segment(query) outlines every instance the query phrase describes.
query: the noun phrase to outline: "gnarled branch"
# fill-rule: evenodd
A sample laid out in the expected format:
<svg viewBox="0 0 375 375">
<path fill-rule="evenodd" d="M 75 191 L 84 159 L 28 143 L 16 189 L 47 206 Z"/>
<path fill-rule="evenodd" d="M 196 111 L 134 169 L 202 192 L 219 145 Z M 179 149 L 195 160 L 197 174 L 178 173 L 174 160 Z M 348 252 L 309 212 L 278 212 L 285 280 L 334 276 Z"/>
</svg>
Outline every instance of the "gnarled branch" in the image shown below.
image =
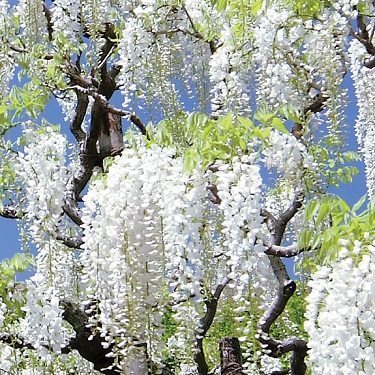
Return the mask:
<svg viewBox="0 0 375 375">
<path fill-rule="evenodd" d="M 63 319 L 71 325 L 76 334 L 75 338 L 71 339 L 70 344 L 71 349 L 76 349 L 82 357 L 90 362 L 94 364 L 94 369 L 101 372 L 106 375 L 117 375 L 121 373 L 120 369 L 114 365 L 114 358 L 109 355 L 113 347 L 111 346 L 104 348 L 105 338 L 100 336 L 100 333 L 94 333 L 93 330 L 88 327 L 89 323 L 89 315 L 81 309 L 80 309 L 78 305 L 66 299 L 59 302 L 64 311 L 63 315 Z"/>
<path fill-rule="evenodd" d="M 195 356 L 195 361 L 198 367 L 198 373 L 201 375 L 206 375 L 208 372 L 208 366 L 205 357 L 203 347 L 203 340 L 205 336 L 212 324 L 216 313 L 219 299 L 226 285 L 230 282 L 230 278 L 226 278 L 222 283 L 217 286 L 215 291 L 213 295 L 209 300 L 205 301 L 206 307 L 206 312 L 204 316 L 200 321 L 199 332 L 197 332 L 196 346 L 197 352 Z"/>
<path fill-rule="evenodd" d="M 272 325 L 284 310 L 289 300 L 295 292 L 296 288 L 295 282 L 290 279 L 285 266 L 280 258 L 269 254 L 268 256 L 274 273 L 278 281 L 278 288 L 277 293 L 273 302 L 269 308 L 263 315 L 260 320 L 258 326 L 260 333 L 259 340 L 265 347 L 269 351 L 271 356 L 276 356 L 277 353 L 284 350 L 293 352 L 291 358 L 291 375 L 303 375 L 307 369 L 304 361 L 307 351 L 306 341 L 298 339 L 293 339 L 292 342 L 303 343 L 300 345 L 282 345 L 282 343 L 289 343 L 289 341 L 278 342 L 271 337 L 269 332 Z M 301 207 L 304 198 L 303 194 L 298 194 L 290 205 L 277 219 L 263 209 L 262 214 L 266 219 L 267 225 L 270 232 L 270 240 L 268 246 L 271 250 L 275 245 L 276 249 L 280 249 L 280 245 L 287 225 Z"/>
<path fill-rule="evenodd" d="M 21 219 L 23 216 L 23 212 L 14 206 L 10 204 L 6 204 L 0 211 L 0 216 L 5 218 L 14 219 Z"/>
</svg>

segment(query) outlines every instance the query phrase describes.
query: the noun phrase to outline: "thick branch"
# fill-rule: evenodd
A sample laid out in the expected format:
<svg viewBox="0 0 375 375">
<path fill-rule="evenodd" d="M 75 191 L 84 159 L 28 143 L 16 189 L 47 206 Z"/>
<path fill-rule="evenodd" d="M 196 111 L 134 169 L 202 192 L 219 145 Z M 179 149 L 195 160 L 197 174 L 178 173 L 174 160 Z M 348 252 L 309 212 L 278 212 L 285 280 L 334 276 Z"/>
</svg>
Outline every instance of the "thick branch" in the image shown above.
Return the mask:
<svg viewBox="0 0 375 375">
<path fill-rule="evenodd" d="M 289 352 L 293 352 L 292 353 L 290 361 L 291 365 L 291 375 L 304 375 L 307 368 L 304 360 L 307 355 L 308 348 L 306 341 L 296 337 L 290 337 L 284 340 L 276 340 L 272 338 L 267 335 L 261 335 L 259 340 L 265 347 L 271 357 L 278 358 L 284 354 Z"/>
<path fill-rule="evenodd" d="M 64 310 L 63 317 L 73 328 L 76 334 L 75 338 L 71 340 L 70 345 L 72 349 L 76 349 L 80 355 L 94 365 L 94 369 L 101 372 L 106 375 L 117 375 L 121 373 L 120 369 L 115 366 L 112 368 L 106 370 L 102 370 L 110 367 L 114 365 L 114 358 L 109 355 L 111 353 L 112 347 L 104 348 L 105 338 L 100 336 L 100 332 L 95 334 L 88 326 L 89 322 L 89 316 L 74 303 L 67 300 L 61 301 L 61 305 Z"/>
<path fill-rule="evenodd" d="M 12 348 L 17 349 L 23 349 L 36 350 L 36 347 L 32 344 L 28 342 L 23 338 L 17 335 L 12 335 L 8 333 L 7 333 L 0 335 L 0 342 L 6 344 L 10 345 Z M 71 348 L 69 345 L 61 349 L 61 353 L 63 354 L 67 354 L 71 352 Z M 47 344 L 43 345 L 41 345 L 47 349 L 52 351 L 52 347 Z"/>
<path fill-rule="evenodd" d="M 295 291 L 296 289 L 296 285 L 294 281 L 288 280 L 285 286 L 279 289 L 277 294 L 270 308 L 266 312 L 261 319 L 259 323 L 259 327 L 263 333 L 268 334 L 271 326 L 282 313 L 284 310 L 288 301 Z"/>
<path fill-rule="evenodd" d="M 88 105 L 89 104 L 88 95 L 79 90 L 76 90 L 77 100 L 77 105 L 73 119 L 70 126 L 70 130 L 76 139 L 79 145 L 85 140 L 86 134 L 82 129 L 82 124 L 87 111 Z"/>
<path fill-rule="evenodd" d="M 79 249 L 83 243 L 83 242 L 82 238 L 74 238 L 67 236 L 59 234 L 56 238 L 59 242 L 60 241 L 66 246 L 73 249 Z"/>
<path fill-rule="evenodd" d="M 67 192 L 65 198 L 64 210 L 69 217 L 78 225 L 82 225 L 81 214 L 78 204 L 80 194 L 83 190 L 92 176 L 92 172 L 95 166 L 101 165 L 101 154 L 97 149 L 97 143 L 101 134 L 110 134 L 110 129 L 103 129 L 112 123 L 108 118 L 108 112 L 111 107 L 108 101 L 111 97 L 116 89 L 115 77 L 119 72 L 118 67 L 111 68 L 110 75 L 107 70 L 107 66 L 106 62 L 113 48 L 114 44 L 110 39 L 115 37 L 112 24 L 106 24 L 106 31 L 104 35 L 106 42 L 103 47 L 101 53 L 102 58 L 99 64 L 100 70 L 100 83 L 98 88 L 92 85 L 93 79 L 89 80 L 81 78 L 78 67 L 72 66 L 68 73 L 74 86 L 78 98 L 76 112 L 71 125 L 71 129 L 77 140 L 81 145 L 79 159 L 79 166 L 76 172 L 69 181 L 67 187 Z M 87 134 L 82 133 L 81 125 L 87 110 L 88 100 L 89 93 L 96 99 L 92 109 L 90 128 Z M 118 129 L 121 133 L 122 138 L 122 130 Z"/>
<path fill-rule="evenodd" d="M 367 53 L 371 55 L 371 57 L 364 60 L 363 65 L 368 68 L 371 69 L 375 67 L 375 47 L 372 41 L 372 35 L 370 36 L 367 30 L 367 26 L 360 12 L 358 10 L 357 21 L 357 32 L 351 32 L 351 35 L 355 37 L 365 48 Z"/>
<path fill-rule="evenodd" d="M 9 204 L 10 205 L 5 205 L 0 212 L 0 216 L 5 218 L 14 219 L 20 219 L 23 217 L 23 213 L 15 207 Z"/>
<path fill-rule="evenodd" d="M 275 229 L 272 242 L 272 245 L 280 245 L 287 225 L 297 212 L 302 206 L 302 203 L 304 198 L 303 194 L 297 194 L 293 201 L 287 210 L 281 214 L 279 219 L 274 222 L 274 229 Z"/>
<path fill-rule="evenodd" d="M 293 257 L 301 253 L 303 250 L 299 249 L 297 244 L 295 242 L 295 244 L 288 246 L 280 246 L 268 244 L 265 245 L 269 247 L 268 248 L 265 252 L 267 255 L 271 255 L 279 257 L 283 257 L 288 258 Z"/>
<path fill-rule="evenodd" d="M 198 351 L 195 356 L 195 361 L 198 367 L 198 373 L 201 375 L 206 375 L 208 372 L 208 366 L 205 357 L 203 347 L 203 340 L 205 336 L 212 324 L 216 313 L 219 299 L 224 289 L 231 279 L 227 278 L 223 282 L 217 286 L 214 294 L 210 300 L 206 302 L 206 312 L 200 323 L 199 331 L 197 334 L 196 347 Z"/>
<path fill-rule="evenodd" d="M 53 25 L 52 20 L 51 13 L 49 9 L 45 3 L 43 5 L 43 11 L 45 15 L 47 22 L 47 27 L 49 39 L 49 41 L 52 41 L 53 35 Z"/>
<path fill-rule="evenodd" d="M 221 203 L 221 199 L 218 194 L 218 189 L 216 185 L 214 184 L 208 184 L 206 188 L 206 189 L 208 192 L 208 198 L 211 202 L 215 204 L 219 204 Z"/>
<path fill-rule="evenodd" d="M 264 314 L 260 320 L 258 325 L 260 333 L 259 340 L 265 347 L 269 351 L 271 356 L 279 356 L 279 351 L 293 351 L 291 358 L 291 371 L 292 375 L 301 375 L 305 374 L 306 368 L 304 361 L 307 352 L 305 340 L 296 339 L 288 339 L 282 342 L 274 340 L 270 335 L 270 329 L 272 325 L 284 310 L 289 300 L 292 296 L 296 289 L 296 283 L 290 279 L 285 266 L 280 258 L 270 254 L 268 256 L 274 273 L 278 281 L 278 288 L 276 296 L 271 306 Z M 297 212 L 302 205 L 303 198 L 303 194 L 298 194 L 288 208 L 282 213 L 278 219 L 275 218 L 266 211 L 262 211 L 262 215 L 266 218 L 267 225 L 271 235 L 267 251 L 275 251 L 283 249 L 280 245 L 287 225 Z M 298 340 L 304 345 L 285 345 L 291 341 L 294 343 Z"/>
<path fill-rule="evenodd" d="M 220 340 L 219 346 L 221 361 L 221 375 L 244 375 L 245 373 L 243 370 L 241 360 L 241 354 L 239 340 L 236 338 L 226 337 Z"/>
</svg>

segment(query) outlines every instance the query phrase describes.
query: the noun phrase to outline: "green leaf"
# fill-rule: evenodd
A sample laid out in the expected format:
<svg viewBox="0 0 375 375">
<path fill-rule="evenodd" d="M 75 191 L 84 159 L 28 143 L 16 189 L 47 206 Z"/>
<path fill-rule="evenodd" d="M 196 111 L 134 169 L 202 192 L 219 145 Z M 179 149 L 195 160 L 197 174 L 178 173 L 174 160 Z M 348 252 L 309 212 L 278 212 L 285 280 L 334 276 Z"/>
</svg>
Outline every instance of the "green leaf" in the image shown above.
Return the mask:
<svg viewBox="0 0 375 375">
<path fill-rule="evenodd" d="M 302 230 L 299 236 L 298 241 L 299 247 L 304 248 L 308 248 L 309 245 L 312 238 L 312 231 L 308 229 L 303 229 L 305 230 Z"/>
<path fill-rule="evenodd" d="M 222 126 L 224 130 L 231 130 L 233 127 L 233 117 L 231 113 L 230 112 L 227 116 L 222 119 L 221 119 L 220 123 Z"/>
<path fill-rule="evenodd" d="M 217 8 L 219 12 L 220 12 L 226 9 L 227 5 L 227 0 L 219 0 L 217 4 Z"/>
<path fill-rule="evenodd" d="M 259 126 L 254 128 L 254 133 L 253 131 L 254 136 L 260 139 L 264 139 L 268 138 L 271 132 L 271 128 L 267 127 L 259 127 Z"/>
<path fill-rule="evenodd" d="M 320 225 L 327 216 L 330 211 L 331 205 L 328 203 L 330 202 L 324 202 L 320 207 L 317 217 L 315 222 L 316 226 Z"/>
<path fill-rule="evenodd" d="M 115 158 L 110 156 L 109 156 L 103 159 L 103 170 L 104 172 L 108 172 L 109 168 L 114 162 Z"/>
<path fill-rule="evenodd" d="M 317 199 L 312 199 L 307 202 L 306 207 L 304 213 L 305 220 L 308 221 L 312 220 L 314 217 L 314 216 L 319 209 L 320 207 L 321 201 Z"/>
<path fill-rule="evenodd" d="M 267 124 L 269 120 L 273 118 L 274 117 L 274 113 L 271 113 L 267 112 L 263 109 L 260 109 L 255 113 L 254 118 L 255 120 L 259 121 L 264 124 Z"/>
<path fill-rule="evenodd" d="M 282 133 L 287 134 L 291 134 L 285 126 L 282 120 L 279 118 L 274 117 L 271 121 L 271 125 L 276 129 Z"/>
<path fill-rule="evenodd" d="M 294 106 L 287 104 L 285 105 L 283 105 L 279 110 L 280 113 L 287 119 L 298 123 L 301 120 L 300 115 L 298 111 Z"/>
<path fill-rule="evenodd" d="M 261 9 L 263 4 L 263 0 L 257 0 L 259 1 L 254 1 L 252 5 L 251 4 L 251 9 L 250 11 L 251 15 L 255 15 L 254 16 L 258 14 L 258 13 Z"/>
<path fill-rule="evenodd" d="M 351 209 L 355 212 L 359 210 L 362 206 L 366 200 L 367 196 L 368 195 L 366 195 L 362 196 L 353 206 L 353 209 Z"/>
<path fill-rule="evenodd" d="M 205 125 L 207 123 L 208 117 L 208 116 L 203 113 L 199 112 L 193 112 L 188 116 L 188 120 L 187 124 L 189 129 L 194 130 L 202 129 Z"/>
<path fill-rule="evenodd" d="M 249 119 L 244 117 L 238 116 L 238 120 L 242 126 L 249 127 L 253 128 L 254 127 L 254 123 Z"/>
<path fill-rule="evenodd" d="M 343 153 L 343 157 L 348 161 L 359 161 L 361 160 L 361 156 L 357 152 L 353 151 L 347 151 Z"/>
<path fill-rule="evenodd" d="M 7 109 L 8 109 L 7 106 L 1 105 L 0 106 L 0 115 L 6 113 Z"/>
<path fill-rule="evenodd" d="M 188 149 L 187 149 L 184 155 L 184 165 L 186 169 L 191 171 L 192 170 L 199 164 L 199 155 L 196 149 L 190 148 Z"/>
</svg>

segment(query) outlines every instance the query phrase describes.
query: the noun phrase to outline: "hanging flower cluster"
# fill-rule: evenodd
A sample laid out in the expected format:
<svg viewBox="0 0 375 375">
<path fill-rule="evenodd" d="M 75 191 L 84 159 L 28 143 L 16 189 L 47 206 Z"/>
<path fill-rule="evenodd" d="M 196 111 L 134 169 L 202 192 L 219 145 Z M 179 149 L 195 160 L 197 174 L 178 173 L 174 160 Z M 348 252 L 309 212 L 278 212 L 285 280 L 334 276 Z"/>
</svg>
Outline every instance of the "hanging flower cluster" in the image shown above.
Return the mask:
<svg viewBox="0 0 375 375">
<path fill-rule="evenodd" d="M 148 2 L 133 9 L 134 17 L 126 17 L 119 46 L 119 62 L 121 66 L 120 79 L 121 88 L 124 99 L 123 106 L 130 109 L 156 105 L 160 106 L 163 116 L 172 117 L 179 113 L 184 106 L 180 98 L 180 91 L 187 89 L 186 96 L 192 96 L 193 91 L 198 90 L 201 94 L 199 100 L 204 98 L 204 88 L 197 84 L 203 82 L 202 76 L 207 77 L 207 64 L 209 47 L 207 43 L 193 37 L 187 32 L 191 26 L 187 15 L 190 10 L 188 4 L 184 11 L 180 10 L 171 11 L 169 7 L 161 7 L 154 10 L 150 19 L 150 13 L 154 6 Z M 200 104 L 205 108 L 206 103 Z M 201 57 L 206 55 L 207 59 Z"/>
<path fill-rule="evenodd" d="M 201 202 L 205 187 L 200 184 L 199 179 L 191 179 L 184 173 L 181 159 L 174 159 L 172 150 L 155 147 L 150 149 L 140 146 L 137 150 L 129 148 L 124 150 L 121 157 L 115 158 L 115 163 L 109 170 L 105 180 L 99 179 L 92 184 L 85 199 L 84 220 L 84 242 L 81 258 L 83 269 L 82 280 L 85 286 L 87 299 L 98 301 L 98 313 L 91 323 L 101 322 L 99 329 L 106 338 L 109 345 L 115 344 L 114 355 L 126 356 L 136 342 L 145 342 L 148 346 L 148 353 L 155 363 L 161 362 L 163 329 L 161 320 L 165 311 L 165 304 L 172 298 L 177 303 L 194 295 L 199 299 L 201 295 L 199 281 L 202 277 L 202 268 L 199 251 L 199 234 Z M 190 321 L 184 325 L 194 333 L 194 327 Z M 171 287 L 174 292 L 168 297 Z M 184 321 L 190 316 L 183 316 Z"/>
<path fill-rule="evenodd" d="M 233 159 L 231 163 L 221 165 L 218 172 L 184 171 L 183 160 L 175 157 L 172 150 L 155 146 L 148 149 L 140 143 L 136 149 L 126 148 L 120 156 L 115 158 L 105 177 L 96 179 L 91 185 L 85 199 L 84 217 L 84 243 L 80 261 L 83 267 L 82 281 L 85 287 L 85 300 L 96 301 L 90 309 L 94 314 L 91 323 L 104 336 L 118 358 L 126 357 L 137 341 L 147 343 L 148 353 L 155 363 L 161 363 L 163 325 L 161 320 L 167 304 L 172 304 L 173 318 L 180 328 L 168 341 L 168 347 L 182 363 L 193 365 L 194 343 L 199 332 L 199 321 L 205 312 L 203 300 L 221 282 L 229 276 L 236 290 L 233 298 L 238 301 L 249 284 L 254 284 L 256 292 L 261 294 L 264 301 L 269 297 L 269 265 L 267 257 L 263 253 L 260 189 L 262 182 L 258 167 L 251 156 Z M 221 202 L 215 209 L 222 219 L 219 233 L 203 224 L 211 205 L 206 197 L 208 180 L 218 185 Z M 213 252 L 217 251 L 218 240 L 224 253 L 218 256 L 216 271 L 206 264 Z"/>
<path fill-rule="evenodd" d="M 132 103 L 138 90 L 142 90 L 142 94 L 138 95 L 141 100 L 143 99 L 146 92 L 144 85 L 148 82 L 148 71 L 150 68 L 154 57 L 151 50 L 152 40 L 151 34 L 147 32 L 141 19 L 133 18 L 129 18 L 126 24 L 126 28 L 123 32 L 123 36 L 119 44 L 119 61 L 121 65 L 120 81 L 122 94 L 124 98 L 123 106 L 126 108 L 132 108 Z"/>
<path fill-rule="evenodd" d="M 19 17 L 20 22 L 20 26 L 23 30 L 24 36 L 28 39 L 28 43 L 34 43 L 39 40 L 43 39 L 47 33 L 46 23 L 47 24 L 46 18 L 43 11 L 43 0 L 20 0 L 17 5 L 15 9 L 15 15 Z"/>
<path fill-rule="evenodd" d="M 9 83 L 13 76 L 14 72 L 14 65 L 15 65 L 10 56 L 12 54 L 7 43 L 5 42 L 12 38 L 11 33 L 11 26 L 8 20 L 4 17 L 0 17 L 0 39 L 1 43 L 0 48 L 0 98 L 4 97 L 8 93 L 9 89 Z M 8 1 L 4 0 L 0 0 L 0 14 L 3 15 L 7 14 L 9 11 L 9 6 Z"/>
<path fill-rule="evenodd" d="M 250 113 L 248 90 L 248 82 L 249 76 L 247 72 L 242 69 L 246 62 L 243 57 L 244 52 L 240 50 L 238 51 L 233 43 L 234 37 L 228 26 L 224 31 L 222 37 L 223 46 L 219 47 L 215 53 L 211 55 L 210 64 L 210 81 L 212 85 L 211 92 L 212 99 L 211 100 L 212 110 L 215 115 L 224 114 L 230 112 L 239 113 L 245 115 Z"/>
<path fill-rule="evenodd" d="M 341 85 L 346 69 L 346 59 L 345 48 L 349 31 L 349 22 L 351 15 L 341 11 L 341 6 L 337 4 L 337 10 L 325 10 L 321 17 L 320 22 L 315 23 L 310 20 L 305 23 L 306 33 L 304 40 L 304 54 L 306 58 L 306 64 L 311 68 L 309 80 L 319 87 L 320 90 L 329 96 L 337 92 L 338 87 Z"/>
<path fill-rule="evenodd" d="M 286 104 L 302 110 L 306 108 L 313 97 L 318 93 L 325 93 L 328 97 L 337 91 L 342 82 L 346 67 L 345 45 L 349 31 L 349 20 L 354 14 L 342 12 L 341 8 L 336 10 L 325 10 L 315 22 L 296 17 L 290 8 L 282 4 L 275 4 L 274 6 L 268 7 L 258 21 L 254 31 L 254 44 L 255 48 L 253 60 L 257 67 L 257 99 L 259 103 L 265 102 L 277 108 Z M 329 99 L 326 105 L 331 106 Z M 331 120 L 331 116 L 326 116 Z"/>
<path fill-rule="evenodd" d="M 36 263 L 37 271 L 26 283 L 27 287 L 26 302 L 24 308 L 25 316 L 21 321 L 22 332 L 32 340 L 36 355 L 46 363 L 51 364 L 55 361 L 55 354 L 51 353 L 46 347 L 52 348 L 55 353 L 59 353 L 71 336 L 71 331 L 63 325 L 62 315 L 63 311 L 59 304 L 60 298 L 67 296 L 74 299 L 76 292 L 74 261 L 75 257 L 71 250 L 64 247 L 56 238 L 61 222 L 64 191 L 66 187 L 67 173 L 65 165 L 65 157 L 66 141 L 64 137 L 50 128 L 38 129 L 29 123 L 24 126 L 24 136 L 26 144 L 24 153 L 19 155 L 18 164 L 18 172 L 25 188 L 25 195 L 27 199 L 25 203 L 25 217 L 32 240 L 35 244 L 37 249 Z"/>
<path fill-rule="evenodd" d="M 220 207 L 223 217 L 221 234 L 223 237 L 223 245 L 226 250 L 225 254 L 228 259 L 226 266 L 230 269 L 233 274 L 231 278 L 235 279 L 242 274 L 240 270 L 242 266 L 247 272 L 251 272 L 253 266 L 257 269 L 257 264 L 251 261 L 247 262 L 240 261 L 240 259 L 246 259 L 246 253 L 254 250 L 259 251 L 259 262 L 261 262 L 261 255 L 264 250 L 262 245 L 257 244 L 262 236 L 262 219 L 260 215 L 261 203 L 260 187 L 262 183 L 259 166 L 253 163 L 251 157 L 243 156 L 240 158 L 234 157 L 230 164 L 223 164 L 216 174 L 217 182 L 217 187 L 220 193 L 221 202 Z"/>
<path fill-rule="evenodd" d="M 66 141 L 64 137 L 56 132 L 51 128 L 40 129 L 38 130 L 30 123 L 26 123 L 24 127 L 24 134 L 26 145 L 24 152 L 19 154 L 19 160 L 18 173 L 24 182 L 25 190 L 25 196 L 27 197 L 26 208 L 26 217 L 30 225 L 30 231 L 34 241 L 40 245 L 46 241 L 45 233 L 55 231 L 56 227 L 61 219 L 64 193 L 67 177 L 67 173 L 65 165 L 65 155 Z"/>
<path fill-rule="evenodd" d="M 74 2 L 67 0 L 55 0 L 51 8 L 51 21 L 53 25 L 55 32 L 62 32 L 65 37 L 75 42 L 79 41 L 77 38 L 77 33 L 80 29 L 79 18 L 80 11 L 81 9 L 80 2 Z M 97 9 L 97 7 L 94 8 Z"/>
<path fill-rule="evenodd" d="M 374 88 L 375 70 L 366 68 L 363 64 L 364 59 L 368 57 L 364 47 L 358 40 L 353 40 L 350 45 L 349 52 L 351 63 L 350 67 L 354 83 L 358 106 L 358 115 L 356 121 L 356 134 L 359 147 L 364 159 L 367 182 L 367 188 L 369 196 L 374 196 L 375 192 L 375 118 L 372 104 L 375 99 Z"/>
<path fill-rule="evenodd" d="M 272 105 L 279 106 L 285 104 L 295 105 L 298 108 L 300 104 L 300 98 L 296 89 L 292 84 L 297 78 L 286 57 L 289 53 L 289 56 L 298 55 L 298 49 L 294 46 L 294 42 L 304 35 L 305 31 L 302 24 L 297 24 L 291 32 L 289 39 L 284 27 L 291 16 L 292 12 L 284 7 L 275 6 L 267 8 L 265 14 L 259 18 L 257 24 L 254 28 L 254 44 L 255 50 L 253 56 L 253 61 L 257 67 L 257 78 L 258 82 L 257 95 L 258 102 L 266 101 Z"/>
<path fill-rule="evenodd" d="M 342 249 L 339 255 L 339 259 L 330 267 L 320 267 L 313 275 L 309 284 L 312 290 L 307 299 L 308 305 L 306 313 L 306 319 L 305 328 L 309 335 L 309 360 L 312 366 L 313 374 L 344 374 L 353 373 L 362 375 L 374 373 L 375 363 L 375 328 L 373 316 L 375 285 L 375 243 L 367 246 L 355 240 L 353 246 L 348 240 L 341 240 Z M 349 255 L 349 248 L 355 254 L 361 254 L 360 259 L 356 261 Z"/>
</svg>

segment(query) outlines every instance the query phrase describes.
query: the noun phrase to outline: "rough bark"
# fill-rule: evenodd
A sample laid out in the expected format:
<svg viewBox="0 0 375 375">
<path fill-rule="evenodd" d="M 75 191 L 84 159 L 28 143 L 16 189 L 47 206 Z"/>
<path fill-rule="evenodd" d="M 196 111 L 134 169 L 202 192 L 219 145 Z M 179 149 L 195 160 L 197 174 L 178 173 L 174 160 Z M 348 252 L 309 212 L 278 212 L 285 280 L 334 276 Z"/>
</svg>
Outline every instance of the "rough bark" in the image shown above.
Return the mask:
<svg viewBox="0 0 375 375">
<path fill-rule="evenodd" d="M 100 132 L 99 139 L 100 159 L 102 160 L 106 157 L 110 156 L 114 156 L 118 154 L 123 150 L 124 146 L 121 121 L 121 116 L 108 112 L 103 115 L 103 125 Z"/>
<path fill-rule="evenodd" d="M 371 55 L 369 58 L 364 58 L 363 65 L 369 69 L 375 68 L 375 47 L 373 43 L 373 38 L 375 30 L 373 26 L 371 34 L 368 33 L 367 26 L 368 26 L 364 20 L 363 15 L 358 11 L 357 7 L 355 6 L 358 12 L 357 19 L 357 30 L 355 33 L 352 29 L 351 35 L 355 37 L 365 48 L 367 53 Z"/>
<path fill-rule="evenodd" d="M 278 289 L 273 302 L 269 308 L 264 314 L 260 320 L 258 325 L 260 333 L 259 338 L 260 342 L 272 357 L 280 357 L 283 353 L 292 352 L 290 363 L 291 367 L 291 375 L 305 375 L 306 367 L 304 360 L 307 354 L 307 344 L 304 340 L 293 337 L 280 341 L 273 339 L 270 334 L 270 330 L 272 325 L 282 313 L 296 289 L 296 283 L 290 279 L 284 264 L 279 256 L 272 255 L 268 255 L 271 266 L 278 282 Z M 273 248 L 280 249 L 280 245 L 288 223 L 302 206 L 303 195 L 297 195 L 289 208 L 282 213 L 278 219 L 277 219 L 267 212 L 263 211 L 262 215 L 266 217 L 267 224 L 270 234 L 269 249 Z"/>
<path fill-rule="evenodd" d="M 87 79 L 80 77 L 79 59 L 74 67 L 73 64 L 67 73 L 75 89 L 77 97 L 77 105 L 74 117 L 71 126 L 71 130 L 80 145 L 79 166 L 76 172 L 70 179 L 67 186 L 67 191 L 65 199 L 64 212 L 78 225 L 82 225 L 81 214 L 78 204 L 80 198 L 80 194 L 87 184 L 91 177 L 95 166 L 100 166 L 102 162 L 101 151 L 97 149 L 97 145 L 99 137 L 104 148 L 103 155 L 108 156 L 112 154 L 112 150 L 107 149 L 114 143 L 116 147 L 116 153 L 120 152 L 120 137 L 122 140 L 122 133 L 121 120 L 119 121 L 117 117 L 111 116 L 106 108 L 103 107 L 103 100 L 95 100 L 91 113 L 91 119 L 89 131 L 85 134 L 81 126 L 87 110 L 88 102 L 88 94 L 89 90 L 96 93 L 98 97 L 104 97 L 107 102 L 110 99 L 116 89 L 116 85 L 115 78 L 119 72 L 119 68 L 114 65 L 108 72 L 107 67 L 107 61 L 115 43 L 112 41 L 116 38 L 113 25 L 106 24 L 103 37 L 106 41 L 101 51 L 98 67 L 92 71 L 94 72 L 98 71 L 100 78 L 100 83 L 97 88 L 94 82 L 94 77 Z"/>
<path fill-rule="evenodd" d="M 205 336 L 210 328 L 213 322 L 217 309 L 219 299 L 224 289 L 231 279 L 226 278 L 223 283 L 219 284 L 216 288 L 215 293 L 211 296 L 210 300 L 206 300 L 206 312 L 204 316 L 200 322 L 200 328 L 196 335 L 197 336 L 196 343 L 196 349 L 198 350 L 195 356 L 195 361 L 197 365 L 199 375 L 208 375 L 208 366 L 205 357 L 203 346 L 203 340 Z"/>
<path fill-rule="evenodd" d="M 90 362 L 94 364 L 94 369 L 101 372 L 106 375 L 117 375 L 121 373 L 120 369 L 115 366 L 111 368 L 114 364 L 114 357 L 108 356 L 111 352 L 112 348 L 111 346 L 105 349 L 102 344 L 105 343 L 105 338 L 101 337 L 99 333 L 95 333 L 88 327 L 89 321 L 89 316 L 75 304 L 73 302 L 66 300 L 61 301 L 61 305 L 64 310 L 63 317 L 73 328 L 76 334 L 75 338 L 71 340 L 69 345 L 71 349 L 76 349 L 82 357 Z"/>
<path fill-rule="evenodd" d="M 242 366 L 240 346 L 238 339 L 233 337 L 226 337 L 220 340 L 219 346 L 221 361 L 221 375 L 245 375 Z"/>
<path fill-rule="evenodd" d="M 23 213 L 18 209 L 15 207 L 11 205 L 5 205 L 0 212 L 0 216 L 4 218 L 15 219 L 20 219 L 23 217 Z"/>
</svg>

